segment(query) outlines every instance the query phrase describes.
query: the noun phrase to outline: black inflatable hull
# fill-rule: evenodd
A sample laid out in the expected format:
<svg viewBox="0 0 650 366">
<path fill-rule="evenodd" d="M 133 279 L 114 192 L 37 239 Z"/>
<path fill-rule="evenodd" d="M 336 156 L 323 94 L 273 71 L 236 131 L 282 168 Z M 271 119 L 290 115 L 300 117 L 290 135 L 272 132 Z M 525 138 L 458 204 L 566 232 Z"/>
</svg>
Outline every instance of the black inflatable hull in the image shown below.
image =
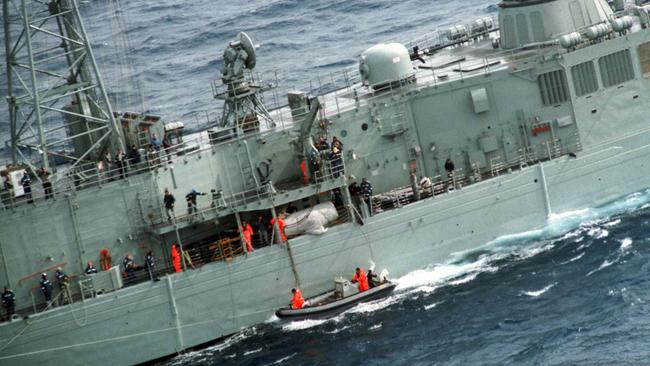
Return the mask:
<svg viewBox="0 0 650 366">
<path fill-rule="evenodd" d="M 305 307 L 301 309 L 291 309 L 287 307 L 276 310 L 276 316 L 281 319 L 292 320 L 319 319 L 328 318 L 338 314 L 351 307 L 359 303 L 372 300 L 383 297 L 392 292 L 397 284 L 387 282 L 363 292 L 360 292 L 342 299 L 334 301 L 321 305 Z"/>
</svg>

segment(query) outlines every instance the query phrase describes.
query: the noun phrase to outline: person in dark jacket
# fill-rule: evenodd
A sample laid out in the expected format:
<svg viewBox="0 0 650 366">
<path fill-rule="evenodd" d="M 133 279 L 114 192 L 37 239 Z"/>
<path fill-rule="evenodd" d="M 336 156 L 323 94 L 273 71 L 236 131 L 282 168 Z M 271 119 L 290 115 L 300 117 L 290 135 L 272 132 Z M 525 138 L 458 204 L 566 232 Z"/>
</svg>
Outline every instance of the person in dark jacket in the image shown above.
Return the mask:
<svg viewBox="0 0 650 366">
<path fill-rule="evenodd" d="M 49 302 L 51 301 L 52 289 L 52 284 L 47 277 L 47 273 L 43 273 L 41 276 L 40 284 L 41 290 L 44 296 L 46 301 Z"/>
<path fill-rule="evenodd" d="M 61 290 L 64 290 L 68 288 L 69 282 L 68 276 L 64 273 L 61 267 L 56 268 L 55 276 L 56 278 Z"/>
<path fill-rule="evenodd" d="M 92 261 L 88 261 L 87 266 L 85 270 L 85 274 L 88 275 L 90 275 L 98 273 L 98 271 L 94 266 Z"/>
<path fill-rule="evenodd" d="M 359 186 L 359 193 L 361 197 L 367 206 L 371 217 L 372 215 L 372 209 L 371 198 L 373 194 L 373 190 L 372 185 L 365 177 L 361 179 L 363 180 Z"/>
<path fill-rule="evenodd" d="M 2 301 L 4 308 L 5 306 L 7 320 L 10 320 L 12 315 L 15 313 L 15 295 L 11 289 L 5 285 L 4 290 L 4 291 L 2 295 Z"/>
<path fill-rule="evenodd" d="M 206 195 L 206 193 L 200 192 L 193 188 L 185 197 L 187 202 L 188 208 L 188 214 L 192 216 L 192 213 L 198 213 L 197 202 L 197 196 L 202 195 Z"/>
<path fill-rule="evenodd" d="M 31 179 L 28 174 L 29 173 L 25 172 L 22 177 L 20 181 L 24 191 L 24 194 L 27 200 L 27 203 L 33 203 L 33 200 L 31 190 Z"/>
<path fill-rule="evenodd" d="M 153 255 L 152 251 L 149 251 L 146 256 L 145 259 L 145 267 L 148 273 L 150 280 L 154 280 L 155 259 Z"/>
<path fill-rule="evenodd" d="M 174 211 L 175 197 L 167 190 L 169 189 L 165 189 L 164 193 L 164 197 L 163 199 L 168 221 L 172 221 L 172 215 L 174 215 Z"/>
</svg>

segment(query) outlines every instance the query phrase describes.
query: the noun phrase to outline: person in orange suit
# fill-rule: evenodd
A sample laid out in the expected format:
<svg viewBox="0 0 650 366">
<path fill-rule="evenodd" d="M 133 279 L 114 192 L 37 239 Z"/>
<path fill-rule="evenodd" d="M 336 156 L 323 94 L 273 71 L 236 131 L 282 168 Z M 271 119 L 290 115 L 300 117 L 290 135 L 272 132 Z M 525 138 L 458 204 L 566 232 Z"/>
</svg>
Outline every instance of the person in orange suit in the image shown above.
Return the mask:
<svg viewBox="0 0 650 366">
<path fill-rule="evenodd" d="M 303 298 L 300 290 L 294 287 L 291 291 L 293 295 L 293 296 L 290 303 L 291 309 L 301 309 L 304 305 L 305 300 Z"/>
<path fill-rule="evenodd" d="M 180 272 L 182 271 L 181 266 L 181 255 L 180 250 L 178 244 L 173 243 L 175 244 L 172 244 L 171 257 L 173 267 L 175 272 Z"/>
<path fill-rule="evenodd" d="M 242 221 L 242 225 L 239 229 L 239 230 L 242 234 L 246 251 L 250 253 L 254 251 L 252 244 L 252 239 L 253 231 L 252 226 L 245 221 Z"/>
<path fill-rule="evenodd" d="M 352 279 L 351 282 L 356 283 L 354 282 L 358 282 L 358 288 L 359 292 L 365 291 L 369 289 L 369 286 L 368 281 L 366 275 L 364 271 L 358 267 L 357 266 L 355 274 Z"/>
<path fill-rule="evenodd" d="M 286 242 L 287 239 L 285 233 L 285 229 L 286 225 L 283 219 L 284 214 L 281 214 L 278 218 L 277 225 L 280 233 L 280 237 L 282 242 Z M 272 230 L 275 223 L 275 219 L 271 217 L 270 224 Z M 276 237 L 276 242 L 278 242 L 277 238 Z"/>
<path fill-rule="evenodd" d="M 108 249 L 102 249 L 100 252 L 100 262 L 102 270 L 108 270 L 111 268 L 112 264 L 112 259 Z"/>
</svg>

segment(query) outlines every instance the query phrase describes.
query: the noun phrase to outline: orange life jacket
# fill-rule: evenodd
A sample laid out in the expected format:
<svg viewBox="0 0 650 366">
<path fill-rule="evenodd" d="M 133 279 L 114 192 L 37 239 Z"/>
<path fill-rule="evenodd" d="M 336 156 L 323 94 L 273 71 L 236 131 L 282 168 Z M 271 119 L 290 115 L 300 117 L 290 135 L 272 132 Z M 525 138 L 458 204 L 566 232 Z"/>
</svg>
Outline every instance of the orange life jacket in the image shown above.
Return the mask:
<svg viewBox="0 0 650 366">
<path fill-rule="evenodd" d="M 352 282 L 357 282 L 359 283 L 358 287 L 359 291 L 365 291 L 369 289 L 369 286 L 367 278 L 363 269 L 360 269 L 359 273 L 355 273 L 355 274 L 352 279 Z"/>
<path fill-rule="evenodd" d="M 181 260 L 180 253 L 178 247 L 174 245 L 172 248 L 171 254 L 172 264 L 174 268 L 175 272 L 181 272 Z"/>
<path fill-rule="evenodd" d="M 294 309 L 300 309 L 303 307 L 304 303 L 305 302 L 300 290 L 296 289 L 295 293 L 293 295 L 291 302 L 291 308 Z"/>
<path fill-rule="evenodd" d="M 285 233 L 285 227 L 286 225 L 283 219 L 279 218 L 278 221 L 277 225 L 279 230 L 282 241 L 286 241 L 287 239 Z M 270 223 L 272 227 L 275 223 L 275 219 L 271 218 Z"/>
</svg>

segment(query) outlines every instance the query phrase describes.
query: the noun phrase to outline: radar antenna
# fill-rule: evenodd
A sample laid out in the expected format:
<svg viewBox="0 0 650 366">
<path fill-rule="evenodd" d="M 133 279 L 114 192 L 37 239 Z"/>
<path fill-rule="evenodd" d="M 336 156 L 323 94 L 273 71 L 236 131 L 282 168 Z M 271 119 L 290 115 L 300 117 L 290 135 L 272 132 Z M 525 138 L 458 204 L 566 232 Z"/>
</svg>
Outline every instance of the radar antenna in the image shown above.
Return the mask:
<svg viewBox="0 0 650 366">
<path fill-rule="evenodd" d="M 252 72 L 256 64 L 255 47 L 250 37 L 245 32 L 240 32 L 235 40 L 230 42 L 223 53 L 223 65 L 221 69 L 222 79 L 222 86 L 214 88 L 214 98 L 224 100 L 224 105 L 222 117 L 218 124 L 219 127 L 235 128 L 238 134 L 259 130 L 260 118 L 266 122 L 267 127 L 272 128 L 276 125 L 262 101 L 261 93 L 271 88 L 270 84 L 266 86 L 257 85 L 253 77 Z"/>
<path fill-rule="evenodd" d="M 6 57 L 7 96 L 11 133 L 11 140 L 7 142 L 14 164 L 25 164 L 35 171 L 39 166 L 48 169 L 54 157 L 61 157 L 72 162 L 72 168 L 83 162 L 95 162 L 107 152 L 111 152 L 123 147 L 120 127 L 115 118 L 82 21 L 76 0 L 3 0 L 3 11 Z"/>
</svg>

